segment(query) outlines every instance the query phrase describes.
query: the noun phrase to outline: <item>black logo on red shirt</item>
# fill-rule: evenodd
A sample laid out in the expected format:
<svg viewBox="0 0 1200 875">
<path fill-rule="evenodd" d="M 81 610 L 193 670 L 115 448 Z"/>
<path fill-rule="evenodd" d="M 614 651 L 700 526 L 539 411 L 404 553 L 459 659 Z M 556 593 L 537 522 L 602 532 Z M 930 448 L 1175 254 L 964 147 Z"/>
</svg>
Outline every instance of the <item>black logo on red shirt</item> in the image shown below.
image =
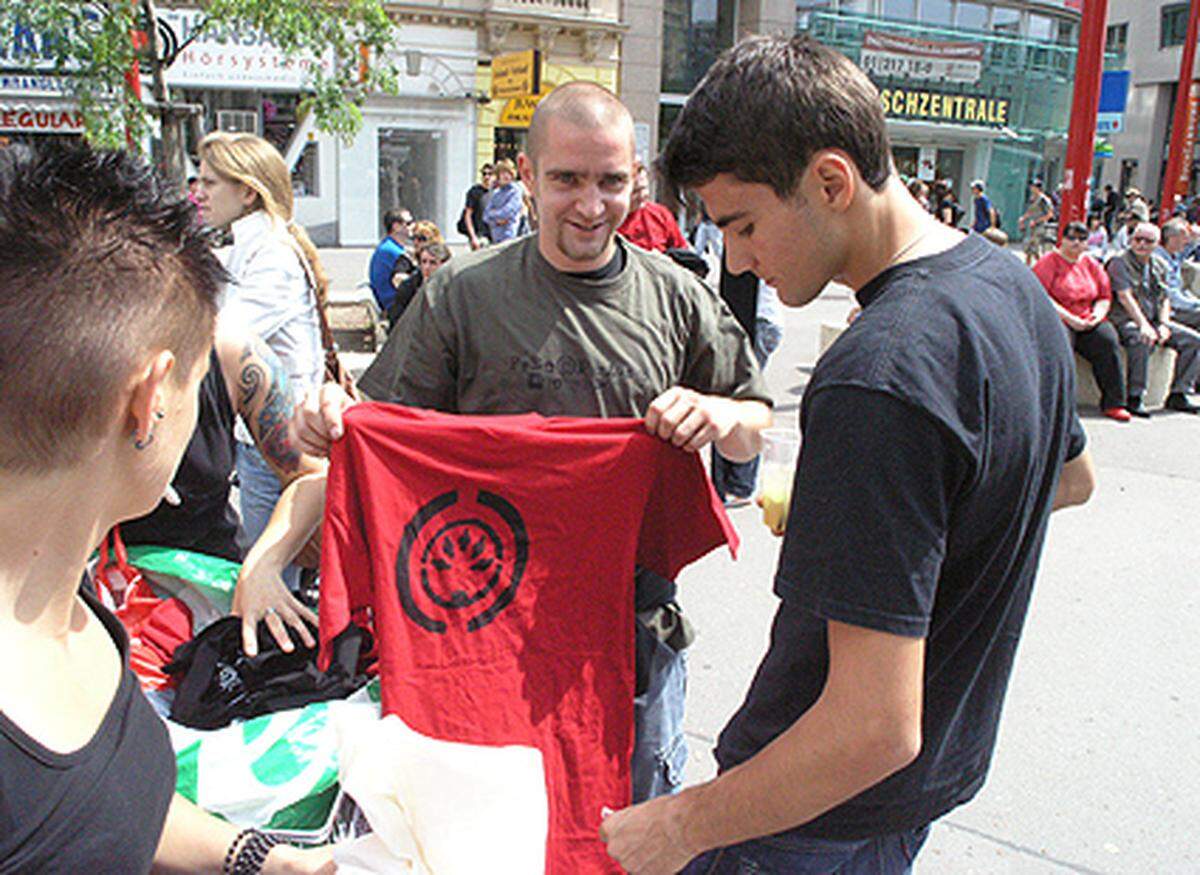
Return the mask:
<svg viewBox="0 0 1200 875">
<path fill-rule="evenodd" d="M 447 632 L 450 623 L 465 624 L 466 631 L 479 631 L 513 602 L 528 560 L 529 539 L 525 523 L 515 507 L 499 495 L 478 489 L 474 501 L 460 500 L 457 490 L 441 494 L 420 508 L 406 526 L 397 557 L 396 582 L 399 599 L 406 615 L 424 629 L 439 634 Z"/>
</svg>

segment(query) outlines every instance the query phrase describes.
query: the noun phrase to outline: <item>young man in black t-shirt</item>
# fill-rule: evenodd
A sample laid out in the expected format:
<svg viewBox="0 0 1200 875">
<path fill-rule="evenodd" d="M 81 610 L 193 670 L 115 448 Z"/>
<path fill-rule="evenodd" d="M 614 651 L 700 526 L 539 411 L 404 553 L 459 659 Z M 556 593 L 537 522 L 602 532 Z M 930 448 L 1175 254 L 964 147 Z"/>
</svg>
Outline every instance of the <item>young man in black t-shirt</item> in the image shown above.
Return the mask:
<svg viewBox="0 0 1200 875">
<path fill-rule="evenodd" d="M 724 235 L 730 270 L 753 270 L 790 306 L 806 305 L 834 278 L 855 289 L 863 313 L 819 361 L 804 395 L 800 418 L 804 439 L 775 587 L 781 600 L 769 648 L 744 703 L 717 741 L 721 776 L 684 792 L 615 813 L 601 827 L 611 855 L 627 870 L 636 873 L 834 872 L 907 872 L 934 819 L 973 797 L 986 778 L 1004 695 L 1052 508 L 1086 501 L 1094 480 L 1074 404 L 1074 363 L 1056 315 L 1036 278 L 1007 253 L 939 223 L 911 199 L 894 173 L 877 90 L 845 57 L 806 38 L 758 37 L 742 42 L 719 59 L 683 108 L 661 160 L 669 178 L 699 194 Z"/>
</svg>

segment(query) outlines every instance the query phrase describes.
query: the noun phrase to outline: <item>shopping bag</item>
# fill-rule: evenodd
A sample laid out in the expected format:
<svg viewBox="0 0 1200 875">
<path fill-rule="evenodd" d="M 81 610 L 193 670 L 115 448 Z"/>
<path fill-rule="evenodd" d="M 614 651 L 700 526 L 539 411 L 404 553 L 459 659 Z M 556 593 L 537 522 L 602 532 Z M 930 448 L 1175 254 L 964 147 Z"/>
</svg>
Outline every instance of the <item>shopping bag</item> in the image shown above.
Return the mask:
<svg viewBox="0 0 1200 875">
<path fill-rule="evenodd" d="M 327 830 L 340 792 L 338 741 L 334 718 L 344 727 L 379 721 L 378 684 L 372 684 L 345 700 L 315 703 L 302 708 L 265 715 L 213 731 L 195 730 L 167 721 L 177 761 L 177 791 L 200 807 L 239 826 L 289 833 L 288 838 L 319 841 L 323 830 Z"/>
</svg>

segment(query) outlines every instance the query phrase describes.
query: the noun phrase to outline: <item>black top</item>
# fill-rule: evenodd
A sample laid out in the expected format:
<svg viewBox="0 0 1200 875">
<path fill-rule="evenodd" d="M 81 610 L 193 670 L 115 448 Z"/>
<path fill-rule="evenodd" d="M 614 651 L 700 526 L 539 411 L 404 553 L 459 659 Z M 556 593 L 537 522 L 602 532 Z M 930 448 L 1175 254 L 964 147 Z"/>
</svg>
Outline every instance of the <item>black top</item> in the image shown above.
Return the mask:
<svg viewBox="0 0 1200 875">
<path fill-rule="evenodd" d="M 120 531 L 126 545 L 148 544 L 181 548 L 240 562 L 243 555 L 236 542 L 238 518 L 229 501 L 231 486 L 230 478 L 235 466 L 235 414 L 215 349 L 210 357 L 210 367 L 199 388 L 199 409 L 197 425 L 172 483 L 182 502 L 177 507 L 164 500 L 148 515 L 121 524 Z"/>
<path fill-rule="evenodd" d="M 748 337 L 752 339 L 756 336 L 756 322 L 759 281 L 756 275 L 749 271 L 738 274 L 734 274 L 729 271 L 726 260 L 722 258 L 719 285 L 719 293 Z"/>
<path fill-rule="evenodd" d="M 481 184 L 476 183 L 467 191 L 464 207 L 472 209 L 472 225 L 477 236 L 489 237 L 489 229 L 483 218 L 484 206 L 483 198 L 490 190 Z"/>
<path fill-rule="evenodd" d="M 800 417 L 804 440 L 774 589 L 783 601 L 773 627 L 771 645 L 744 704 L 720 736 L 716 757 L 724 770 L 748 758 L 796 721 L 819 697 L 828 671 L 827 620 L 925 639 L 923 747 L 915 763 L 795 831 L 798 835 L 854 840 L 911 829 L 929 822 L 972 797 L 984 782 L 995 741 L 999 715 L 1029 599 L 1062 464 L 1082 452 L 1085 439 L 1074 409 L 1074 363 L 1061 324 L 1036 277 L 1008 253 L 973 235 L 951 250 L 889 269 L 858 292 L 864 311 L 819 361 L 803 398 Z"/>
<path fill-rule="evenodd" d="M 63 754 L 48 750 L 0 713 L 0 873 L 143 873 L 149 871 L 175 789 L 175 761 L 166 728 L 142 694 L 127 663 L 128 641 L 122 625 L 84 588 L 79 594 L 116 642 L 124 668 L 114 699 L 93 738 L 75 753 Z"/>
</svg>

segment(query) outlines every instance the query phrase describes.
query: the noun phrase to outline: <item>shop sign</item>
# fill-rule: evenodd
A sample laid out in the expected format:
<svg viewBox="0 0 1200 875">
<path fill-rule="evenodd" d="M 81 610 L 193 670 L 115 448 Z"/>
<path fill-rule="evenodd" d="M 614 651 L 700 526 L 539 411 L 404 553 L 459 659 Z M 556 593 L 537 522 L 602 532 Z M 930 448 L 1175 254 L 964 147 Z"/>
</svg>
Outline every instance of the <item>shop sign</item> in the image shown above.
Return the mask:
<svg viewBox="0 0 1200 875">
<path fill-rule="evenodd" d="M 16 93 L 32 95 L 63 95 L 66 91 L 64 79 L 60 76 L 16 73 L 0 73 L 0 93 L 11 94 Z"/>
<path fill-rule="evenodd" d="M 297 91 L 304 87 L 317 68 L 330 73 L 333 65 L 332 49 L 319 58 L 311 57 L 289 58 L 261 31 L 244 27 L 223 27 L 207 32 L 185 47 L 165 73 L 167 85 L 179 87 L 240 88 Z M 158 11 L 158 31 L 165 53 L 170 54 L 190 38 L 203 19 L 202 11 L 178 9 Z"/>
<path fill-rule="evenodd" d="M 306 84 L 315 66 L 329 73 L 333 66 L 332 48 L 318 58 L 312 56 L 288 59 L 262 31 L 244 27 L 217 28 L 187 43 L 203 20 L 204 12 L 193 9 L 160 9 L 157 15 L 157 29 L 165 57 L 174 54 L 180 46 L 187 45 L 165 72 L 166 84 L 177 87 L 252 88 L 299 91 Z M 63 89 L 47 73 L 55 69 L 54 55 L 45 35 L 23 26 L 19 26 L 0 43 L 0 68 L 14 73 L 3 77 L 0 90 L 30 93 L 61 93 Z"/>
<path fill-rule="evenodd" d="M 508 100 L 502 110 L 497 125 L 498 127 L 515 128 L 528 128 L 538 104 L 545 94 L 531 96 L 515 97 Z"/>
<path fill-rule="evenodd" d="M 541 57 L 538 49 L 496 56 L 492 62 L 492 85 L 491 96 L 495 99 L 528 97 L 539 94 L 541 81 Z"/>
<path fill-rule="evenodd" d="M 875 31 L 865 31 L 859 62 L 863 70 L 872 76 L 919 80 L 941 80 L 963 83 L 976 83 L 981 76 L 984 47 L 980 43 L 934 41 Z"/>
<path fill-rule="evenodd" d="M 62 133 L 75 134 L 82 133 L 84 129 L 83 114 L 74 109 L 54 108 L 40 108 L 0 105 L 0 131 L 7 132 L 34 133 Z"/>
<path fill-rule="evenodd" d="M 881 99 L 885 115 L 891 118 L 944 123 L 1001 127 L 1009 124 L 1009 113 L 1010 101 L 1005 98 L 995 98 L 913 89 L 894 88 L 881 90 Z"/>
<path fill-rule="evenodd" d="M 1097 119 L 1097 133 L 1104 134 L 1120 133 L 1123 129 L 1123 119 L 1127 101 L 1130 76 L 1130 71 L 1104 71 L 1102 77 Z"/>
</svg>

